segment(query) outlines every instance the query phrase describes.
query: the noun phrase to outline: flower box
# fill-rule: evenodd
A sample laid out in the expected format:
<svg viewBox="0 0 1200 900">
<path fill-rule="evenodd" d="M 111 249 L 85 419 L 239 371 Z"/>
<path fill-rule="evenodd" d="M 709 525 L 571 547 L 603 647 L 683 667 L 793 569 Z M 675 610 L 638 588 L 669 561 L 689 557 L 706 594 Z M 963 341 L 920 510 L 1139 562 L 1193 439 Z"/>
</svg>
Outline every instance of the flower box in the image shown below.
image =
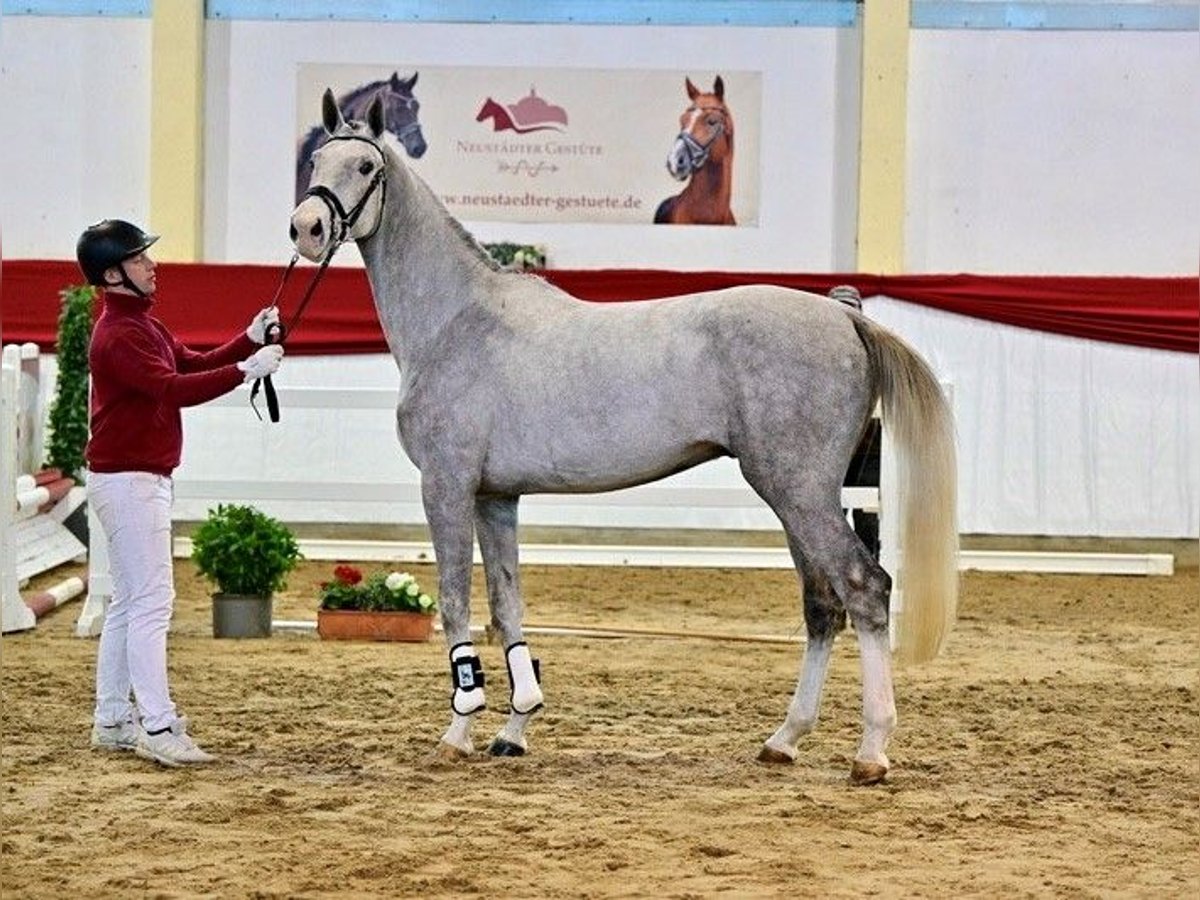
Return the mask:
<svg viewBox="0 0 1200 900">
<path fill-rule="evenodd" d="M 429 614 L 403 611 L 320 610 L 317 615 L 317 632 L 322 639 L 337 640 L 356 640 L 422 642 L 430 640 L 433 630 L 434 616 Z"/>
<path fill-rule="evenodd" d="M 436 602 L 421 590 L 415 578 L 406 572 L 377 573 L 365 579 L 362 572 L 353 566 L 343 564 L 334 568 L 334 580 L 322 584 L 317 624 L 318 635 L 324 639 L 425 642 L 432 636 Z"/>
</svg>

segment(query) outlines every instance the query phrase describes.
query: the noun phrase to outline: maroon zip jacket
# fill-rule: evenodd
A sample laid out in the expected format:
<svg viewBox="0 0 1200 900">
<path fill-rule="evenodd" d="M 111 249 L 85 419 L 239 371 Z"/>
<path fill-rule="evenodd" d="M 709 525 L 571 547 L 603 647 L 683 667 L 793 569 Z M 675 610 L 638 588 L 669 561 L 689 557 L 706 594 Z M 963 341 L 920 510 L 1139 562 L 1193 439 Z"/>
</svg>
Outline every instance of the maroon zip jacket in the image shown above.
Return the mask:
<svg viewBox="0 0 1200 900">
<path fill-rule="evenodd" d="M 234 365 L 259 348 L 243 333 L 223 346 L 204 354 L 183 346 L 150 312 L 154 299 L 106 291 L 103 310 L 94 327 L 89 348 L 91 383 L 90 438 L 84 454 L 92 472 L 144 471 L 169 476 L 180 461 L 182 446 L 181 408 L 201 404 L 229 392 L 243 382 L 244 374 Z"/>
</svg>

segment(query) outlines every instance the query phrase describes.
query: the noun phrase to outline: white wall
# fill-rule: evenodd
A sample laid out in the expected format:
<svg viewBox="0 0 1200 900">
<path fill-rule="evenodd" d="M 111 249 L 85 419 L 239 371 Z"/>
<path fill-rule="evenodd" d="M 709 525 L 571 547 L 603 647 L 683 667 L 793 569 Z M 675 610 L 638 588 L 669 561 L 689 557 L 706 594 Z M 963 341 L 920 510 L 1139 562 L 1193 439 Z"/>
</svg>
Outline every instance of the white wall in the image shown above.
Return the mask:
<svg viewBox="0 0 1200 900">
<path fill-rule="evenodd" d="M 941 379 L 953 385 L 959 456 L 959 523 L 963 533 L 1182 538 L 1200 535 L 1200 378 L 1196 356 L 1081 339 L 973 319 L 883 297 L 864 304 L 869 316 L 903 335 L 929 361 Z"/>
<path fill-rule="evenodd" d="M 8 136 L 0 144 L 0 221 L 6 258 L 73 258 L 76 238 L 86 225 L 105 217 L 122 217 L 144 223 L 148 220 L 149 199 L 150 21 L 137 18 L 61 18 L 34 16 L 8 16 L 0 29 L 0 107 L 8 124 Z"/>
<path fill-rule="evenodd" d="M 907 259 L 909 271 L 1033 274 L 1197 274 L 1200 234 L 1200 103 L 1195 102 L 1200 48 L 1195 32 L 917 30 L 911 34 L 909 107 Z"/>
</svg>

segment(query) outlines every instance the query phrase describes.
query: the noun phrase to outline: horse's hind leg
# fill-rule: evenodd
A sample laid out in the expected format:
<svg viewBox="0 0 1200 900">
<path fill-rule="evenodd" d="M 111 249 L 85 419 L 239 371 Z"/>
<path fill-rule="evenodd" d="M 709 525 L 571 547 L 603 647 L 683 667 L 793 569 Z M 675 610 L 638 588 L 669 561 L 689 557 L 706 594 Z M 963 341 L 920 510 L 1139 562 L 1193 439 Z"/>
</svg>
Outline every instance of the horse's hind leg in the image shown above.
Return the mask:
<svg viewBox="0 0 1200 900">
<path fill-rule="evenodd" d="M 518 497 L 487 497 L 476 500 L 475 523 L 485 571 L 492 625 L 504 648 L 511 690 L 509 719 L 490 745 L 489 752 L 495 756 L 521 756 L 528 750 L 524 732 L 533 715 L 543 706 L 543 696 L 538 681 L 536 665 L 522 636 L 523 607 L 519 587 L 517 524 Z"/>
<path fill-rule="evenodd" d="M 765 743 L 758 757 L 761 762 L 790 763 L 796 758 L 798 741 L 816 727 L 821 698 L 835 636 L 845 625 L 845 613 L 826 578 L 810 575 L 802 565 L 798 549 L 793 547 L 792 552 L 804 586 L 803 591 L 807 636 L 800 676 L 784 722 Z"/>
<path fill-rule="evenodd" d="M 796 718 L 792 729 L 803 727 L 811 710 L 813 720 L 834 633 L 840 628 L 839 609 L 845 609 L 854 625 L 860 649 L 863 686 L 863 737 L 851 771 L 851 781 L 862 785 L 881 781 L 890 767 L 885 748 L 896 723 L 888 628 L 891 579 L 856 537 L 837 506 L 831 509 L 786 511 L 780 516 L 806 581 L 805 611 L 811 643 L 806 649 L 804 669 L 788 719 Z M 766 748 L 783 750 L 792 733 L 786 724 L 768 743 Z M 812 600 L 807 596 L 810 584 L 817 588 Z M 816 684 L 815 692 L 807 683 Z"/>
</svg>

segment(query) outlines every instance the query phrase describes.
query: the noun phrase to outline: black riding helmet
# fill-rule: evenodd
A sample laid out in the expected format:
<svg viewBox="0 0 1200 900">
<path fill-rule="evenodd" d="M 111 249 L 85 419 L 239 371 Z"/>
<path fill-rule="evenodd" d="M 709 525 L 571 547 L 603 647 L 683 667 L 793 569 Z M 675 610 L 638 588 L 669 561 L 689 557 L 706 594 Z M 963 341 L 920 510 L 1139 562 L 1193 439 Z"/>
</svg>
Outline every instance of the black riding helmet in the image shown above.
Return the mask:
<svg viewBox="0 0 1200 900">
<path fill-rule="evenodd" d="M 96 286 L 107 287 L 104 277 L 106 271 L 143 252 L 159 239 L 158 235 L 148 234 L 129 222 L 115 219 L 105 219 L 88 227 L 79 238 L 77 244 L 77 257 L 78 263 L 89 283 Z M 129 279 L 121 266 L 122 284 L 138 294 L 143 294 Z"/>
</svg>

